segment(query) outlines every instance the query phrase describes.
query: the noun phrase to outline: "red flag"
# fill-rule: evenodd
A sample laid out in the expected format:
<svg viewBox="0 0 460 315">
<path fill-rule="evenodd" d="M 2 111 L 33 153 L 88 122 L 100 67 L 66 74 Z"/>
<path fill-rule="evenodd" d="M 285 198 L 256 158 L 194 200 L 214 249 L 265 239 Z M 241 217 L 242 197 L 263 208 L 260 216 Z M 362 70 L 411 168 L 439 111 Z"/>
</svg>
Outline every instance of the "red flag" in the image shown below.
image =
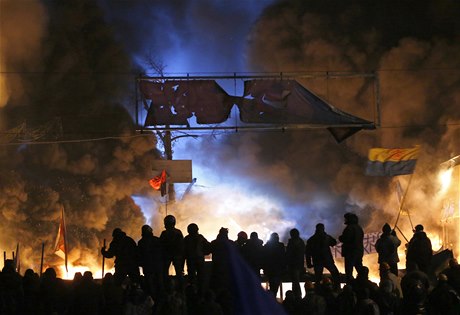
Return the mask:
<svg viewBox="0 0 460 315">
<path fill-rule="evenodd" d="M 149 183 L 153 189 L 157 190 L 161 190 L 161 194 L 162 196 L 166 193 L 165 189 L 166 185 L 165 186 L 166 182 L 167 175 L 165 170 L 163 170 L 160 175 L 158 175 L 153 178 L 149 180 Z"/>
<path fill-rule="evenodd" d="M 55 254 L 65 260 L 65 264 L 66 270 L 68 273 L 68 268 L 67 264 L 68 260 L 67 258 L 68 250 L 67 244 L 66 229 L 64 212 L 64 208 L 62 206 L 61 213 L 61 218 L 55 245 Z"/>
</svg>

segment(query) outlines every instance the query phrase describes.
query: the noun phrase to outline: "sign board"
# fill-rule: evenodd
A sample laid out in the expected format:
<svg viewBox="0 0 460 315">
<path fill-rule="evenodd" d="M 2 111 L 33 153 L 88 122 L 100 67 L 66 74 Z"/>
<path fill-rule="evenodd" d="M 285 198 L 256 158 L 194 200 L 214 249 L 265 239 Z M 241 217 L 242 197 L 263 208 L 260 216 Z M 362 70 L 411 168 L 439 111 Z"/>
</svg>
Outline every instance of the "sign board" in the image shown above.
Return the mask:
<svg viewBox="0 0 460 315">
<path fill-rule="evenodd" d="M 192 160 L 154 160 L 152 168 L 154 176 L 158 175 L 163 171 L 161 170 L 166 170 L 167 176 L 168 174 L 167 181 L 169 183 L 188 183 L 192 182 Z"/>
</svg>

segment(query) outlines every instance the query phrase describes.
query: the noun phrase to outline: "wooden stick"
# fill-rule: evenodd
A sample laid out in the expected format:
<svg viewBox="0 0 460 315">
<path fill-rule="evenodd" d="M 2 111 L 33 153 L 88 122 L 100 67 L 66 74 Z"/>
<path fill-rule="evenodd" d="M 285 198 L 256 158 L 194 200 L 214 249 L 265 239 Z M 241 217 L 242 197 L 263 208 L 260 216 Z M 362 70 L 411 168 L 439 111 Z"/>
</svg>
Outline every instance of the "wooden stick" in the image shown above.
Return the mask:
<svg viewBox="0 0 460 315">
<path fill-rule="evenodd" d="M 41 278 L 42 275 L 43 266 L 44 254 L 44 247 L 45 245 L 43 241 L 42 243 L 41 256 L 40 270 L 39 274 Z"/>
<path fill-rule="evenodd" d="M 104 273 L 105 261 L 105 257 L 103 254 L 102 259 L 102 280 L 104 277 Z M 106 239 L 104 239 L 103 244 L 103 245 L 105 251 L 106 243 Z"/>
</svg>

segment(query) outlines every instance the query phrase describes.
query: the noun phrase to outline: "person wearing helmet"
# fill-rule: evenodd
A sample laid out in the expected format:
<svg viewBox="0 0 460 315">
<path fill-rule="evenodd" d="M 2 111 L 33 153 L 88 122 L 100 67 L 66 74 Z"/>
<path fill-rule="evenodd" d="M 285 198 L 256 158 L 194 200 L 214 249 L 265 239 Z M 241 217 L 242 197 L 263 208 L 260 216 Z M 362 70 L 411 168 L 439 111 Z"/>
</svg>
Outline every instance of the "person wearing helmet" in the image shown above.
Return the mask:
<svg viewBox="0 0 460 315">
<path fill-rule="evenodd" d="M 159 237 L 153 235 L 153 229 L 148 225 L 143 225 L 141 229 L 141 238 L 138 242 L 139 264 L 142 267 L 146 285 L 146 292 L 151 296 L 154 301 L 158 301 L 159 295 L 164 289 L 163 282 L 163 274 L 162 272 L 163 268 L 162 249 Z"/>
<path fill-rule="evenodd" d="M 163 256 L 163 272 L 166 282 L 169 278 L 169 268 L 171 264 L 174 266 L 176 276 L 181 284 L 182 284 L 183 271 L 184 267 L 184 246 L 183 241 L 184 237 L 181 231 L 175 227 L 176 223 L 176 218 L 172 215 L 167 215 L 164 219 L 164 224 L 165 230 L 163 230 L 160 236 L 160 241 L 162 246 Z"/>
<path fill-rule="evenodd" d="M 111 258 L 115 257 L 115 271 L 114 276 L 115 282 L 120 286 L 128 275 L 132 282 L 138 283 L 140 278 L 139 269 L 137 259 L 137 246 L 135 241 L 119 228 L 114 228 L 112 235 L 113 238 L 107 251 L 105 247 L 101 247 L 101 254 L 106 258 Z"/>
<path fill-rule="evenodd" d="M 210 244 L 206 238 L 197 231 L 200 231 L 196 223 L 190 223 L 187 228 L 188 234 L 184 238 L 184 256 L 186 261 L 188 278 L 189 283 L 196 285 L 200 295 L 203 294 L 204 271 L 205 263 L 205 256 L 210 254 Z"/>
</svg>

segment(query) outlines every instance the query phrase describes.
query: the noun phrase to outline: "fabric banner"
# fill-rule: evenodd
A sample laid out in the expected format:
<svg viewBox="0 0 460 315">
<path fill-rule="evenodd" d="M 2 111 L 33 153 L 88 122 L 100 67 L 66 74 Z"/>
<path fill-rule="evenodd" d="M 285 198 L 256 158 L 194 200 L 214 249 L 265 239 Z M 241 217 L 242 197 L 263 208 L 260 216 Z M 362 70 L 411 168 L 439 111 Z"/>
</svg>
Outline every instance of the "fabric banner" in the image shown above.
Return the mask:
<svg viewBox="0 0 460 315">
<path fill-rule="evenodd" d="M 383 232 L 375 232 L 371 233 L 368 233 L 364 235 L 363 241 L 364 251 L 364 255 L 376 253 L 375 244 L 377 240 L 378 240 L 382 233 Z M 341 253 L 342 243 L 339 243 L 335 246 L 331 247 L 331 251 L 334 258 L 340 258 L 342 257 Z"/>
<path fill-rule="evenodd" d="M 421 148 L 418 146 L 408 149 L 396 149 L 374 148 L 370 149 L 368 156 L 368 160 L 366 170 L 366 175 L 373 176 L 392 176 L 412 174 L 414 172 L 418 156 Z"/>
<path fill-rule="evenodd" d="M 64 212 L 64 208 L 62 206 L 61 212 L 61 216 L 60 223 L 56 240 L 55 247 L 55 254 L 65 260 L 65 266 L 67 273 L 68 271 L 68 250 L 67 243 L 66 228 Z"/>
</svg>

